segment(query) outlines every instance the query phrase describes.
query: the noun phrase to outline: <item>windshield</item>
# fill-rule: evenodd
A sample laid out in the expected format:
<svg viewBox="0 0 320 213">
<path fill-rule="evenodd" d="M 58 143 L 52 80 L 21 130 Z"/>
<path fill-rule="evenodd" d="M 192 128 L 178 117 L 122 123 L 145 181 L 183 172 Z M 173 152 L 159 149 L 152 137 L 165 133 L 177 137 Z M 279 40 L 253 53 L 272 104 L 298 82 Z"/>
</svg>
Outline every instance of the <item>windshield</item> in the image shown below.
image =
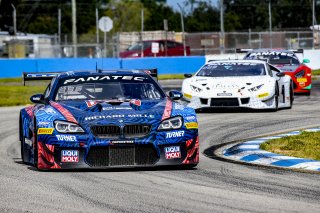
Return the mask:
<svg viewBox="0 0 320 213">
<path fill-rule="evenodd" d="M 277 65 L 282 64 L 291 64 L 298 65 L 300 64 L 298 59 L 294 53 L 286 52 L 253 52 L 246 55 L 245 59 L 265 59 L 271 64 Z"/>
<path fill-rule="evenodd" d="M 103 83 L 82 83 L 70 85 L 64 85 L 59 88 L 55 98 L 56 101 L 69 100 L 119 100 L 123 101 L 133 99 L 140 99 L 144 100 L 153 99 L 160 99 L 164 98 L 163 92 L 159 90 L 151 83 L 137 83 L 115 82 L 105 82 Z"/>
<path fill-rule="evenodd" d="M 266 74 L 264 65 L 263 64 L 251 63 L 235 63 L 229 62 L 227 63 L 218 63 L 208 64 L 203 67 L 202 68 L 197 74 L 197 76 L 216 77 L 221 77 L 240 76 L 255 76 L 264 75 Z"/>
<path fill-rule="evenodd" d="M 129 51 L 136 51 L 141 50 L 142 46 L 142 42 L 137 42 L 139 43 L 134 44 L 127 49 Z M 147 48 L 151 47 L 151 43 L 153 42 L 143 42 L 143 49 L 147 49 Z"/>
</svg>

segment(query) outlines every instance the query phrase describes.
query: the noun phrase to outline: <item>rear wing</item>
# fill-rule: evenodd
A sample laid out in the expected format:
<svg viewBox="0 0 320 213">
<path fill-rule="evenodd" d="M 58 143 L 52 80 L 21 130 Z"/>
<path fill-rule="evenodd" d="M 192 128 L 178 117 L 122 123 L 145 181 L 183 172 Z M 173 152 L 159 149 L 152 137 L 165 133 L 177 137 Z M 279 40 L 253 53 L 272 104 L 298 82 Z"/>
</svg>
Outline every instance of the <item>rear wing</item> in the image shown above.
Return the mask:
<svg viewBox="0 0 320 213">
<path fill-rule="evenodd" d="M 54 78 L 55 77 L 61 73 L 57 72 L 33 72 L 27 73 L 29 72 L 23 72 L 22 78 L 23 80 L 23 84 L 25 87 L 25 82 L 28 81 L 46 80 L 50 80 Z"/>
<path fill-rule="evenodd" d="M 236 51 L 236 53 L 246 53 L 254 50 L 252 49 L 241 49 L 237 48 Z"/>
<path fill-rule="evenodd" d="M 236 53 L 246 53 L 254 50 L 252 49 L 243 49 L 237 48 L 236 51 Z M 302 53 L 303 55 L 304 51 L 303 49 L 289 49 L 289 51 L 291 51 L 295 53 Z M 273 49 L 276 50 L 278 49 Z M 271 48 L 270 50 L 272 50 Z"/>
<path fill-rule="evenodd" d="M 304 52 L 304 50 L 302 49 L 292 49 L 294 50 L 289 50 L 295 53 L 299 53 L 303 54 Z"/>
<path fill-rule="evenodd" d="M 145 73 L 150 75 L 152 77 L 157 81 L 158 81 L 158 72 L 157 68 L 154 68 L 150 69 L 137 69 L 140 71 L 146 72 Z"/>
</svg>

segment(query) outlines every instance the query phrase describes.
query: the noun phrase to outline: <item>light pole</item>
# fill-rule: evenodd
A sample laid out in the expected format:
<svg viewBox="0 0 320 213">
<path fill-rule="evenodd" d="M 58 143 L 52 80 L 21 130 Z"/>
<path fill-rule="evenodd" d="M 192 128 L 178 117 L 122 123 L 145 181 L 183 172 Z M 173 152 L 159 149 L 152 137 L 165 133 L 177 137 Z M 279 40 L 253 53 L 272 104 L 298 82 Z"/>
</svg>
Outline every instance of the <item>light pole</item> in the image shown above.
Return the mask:
<svg viewBox="0 0 320 213">
<path fill-rule="evenodd" d="M 220 0 L 220 31 L 221 29 L 220 35 L 221 33 L 220 38 L 220 52 L 223 53 L 224 53 L 225 47 L 225 41 L 224 43 L 225 39 L 224 24 L 224 5 L 223 0 Z"/>
<path fill-rule="evenodd" d="M 16 9 L 12 3 L 11 5 L 13 9 L 13 21 L 14 35 L 18 34 L 17 33 L 16 17 Z"/>
<path fill-rule="evenodd" d="M 184 56 L 185 56 L 187 55 L 186 50 L 185 34 L 184 27 L 184 22 L 183 13 L 184 13 L 182 8 L 178 2 L 177 4 L 180 9 L 181 24 L 182 32 L 183 46 L 184 52 Z"/>
<path fill-rule="evenodd" d="M 76 58 L 78 54 L 77 53 L 77 35 L 76 18 L 76 0 L 72 0 L 72 37 L 73 43 L 74 57 Z"/>
<path fill-rule="evenodd" d="M 270 43 L 270 47 L 271 49 L 273 45 L 272 42 L 272 20 L 271 5 L 271 0 L 269 0 L 268 11 L 269 9 L 269 37 Z"/>
</svg>

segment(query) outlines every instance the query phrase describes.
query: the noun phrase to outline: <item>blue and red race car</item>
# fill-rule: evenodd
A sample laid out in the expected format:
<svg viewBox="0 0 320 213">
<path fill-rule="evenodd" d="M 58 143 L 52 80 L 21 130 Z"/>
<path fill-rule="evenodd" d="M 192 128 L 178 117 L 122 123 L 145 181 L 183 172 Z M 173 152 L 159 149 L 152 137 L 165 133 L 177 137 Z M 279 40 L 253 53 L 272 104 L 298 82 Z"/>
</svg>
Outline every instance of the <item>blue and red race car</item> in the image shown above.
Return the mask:
<svg viewBox="0 0 320 213">
<path fill-rule="evenodd" d="M 289 75 L 293 81 L 294 93 L 297 94 L 311 95 L 311 90 L 312 84 L 311 69 L 304 64 L 311 62 L 307 59 L 303 59 L 302 64 L 299 60 L 296 54 L 297 53 L 303 54 L 303 49 L 293 50 L 266 49 L 236 49 L 237 52 L 247 53 L 244 59 L 264 59 L 279 69 L 287 75 Z"/>
<path fill-rule="evenodd" d="M 170 91 L 168 97 L 148 71 L 134 70 L 120 71 L 86 71 L 59 73 L 24 73 L 24 80 L 37 80 L 52 79 L 44 93 L 35 95 L 30 98 L 35 105 L 21 109 L 19 123 L 22 161 L 33 165 L 40 170 L 55 169 L 94 168 L 131 167 L 173 165 L 184 165 L 188 167 L 195 167 L 199 161 L 198 125 L 196 115 L 193 109 L 179 104 L 173 101 L 181 98 L 182 94 L 177 91 Z"/>
</svg>

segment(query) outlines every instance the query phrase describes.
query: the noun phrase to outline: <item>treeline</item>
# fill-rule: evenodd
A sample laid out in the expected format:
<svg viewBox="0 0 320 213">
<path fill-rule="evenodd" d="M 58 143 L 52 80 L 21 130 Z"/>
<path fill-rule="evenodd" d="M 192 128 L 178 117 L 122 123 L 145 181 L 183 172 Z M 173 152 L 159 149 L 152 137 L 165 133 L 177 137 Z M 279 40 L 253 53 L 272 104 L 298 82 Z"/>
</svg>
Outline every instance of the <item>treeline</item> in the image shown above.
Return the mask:
<svg viewBox="0 0 320 213">
<path fill-rule="evenodd" d="M 144 13 L 144 30 L 163 30 L 163 19 L 167 19 L 169 30 L 176 31 L 181 31 L 180 10 L 174 9 L 168 6 L 165 0 L 76 0 L 77 8 L 77 34 L 95 34 L 96 21 L 95 12 L 96 8 L 99 8 L 99 17 L 108 16 L 112 18 L 114 22 L 114 29 L 109 33 L 119 32 L 140 31 L 141 27 L 141 10 L 143 7 Z M 13 23 L 12 13 L 13 9 L 12 5 L 16 8 L 17 14 L 17 28 L 18 32 L 49 34 L 56 34 L 58 30 L 58 9 L 61 9 L 61 30 L 62 34 L 71 34 L 72 26 L 71 0 L 2 0 L 0 7 L 0 27 L 2 31 L 12 29 Z M 231 31 L 263 31 L 269 29 L 269 21 L 268 8 L 269 0 L 224 0 L 224 26 L 226 32 Z M 309 28 L 312 24 L 312 0 L 271 0 L 272 24 L 273 30 L 279 30 L 297 28 Z M 181 0 L 181 4 L 184 14 L 185 32 L 205 32 L 220 31 L 220 7 L 213 4 L 209 1 Z M 320 5 L 316 5 L 316 14 L 320 14 Z"/>
</svg>

